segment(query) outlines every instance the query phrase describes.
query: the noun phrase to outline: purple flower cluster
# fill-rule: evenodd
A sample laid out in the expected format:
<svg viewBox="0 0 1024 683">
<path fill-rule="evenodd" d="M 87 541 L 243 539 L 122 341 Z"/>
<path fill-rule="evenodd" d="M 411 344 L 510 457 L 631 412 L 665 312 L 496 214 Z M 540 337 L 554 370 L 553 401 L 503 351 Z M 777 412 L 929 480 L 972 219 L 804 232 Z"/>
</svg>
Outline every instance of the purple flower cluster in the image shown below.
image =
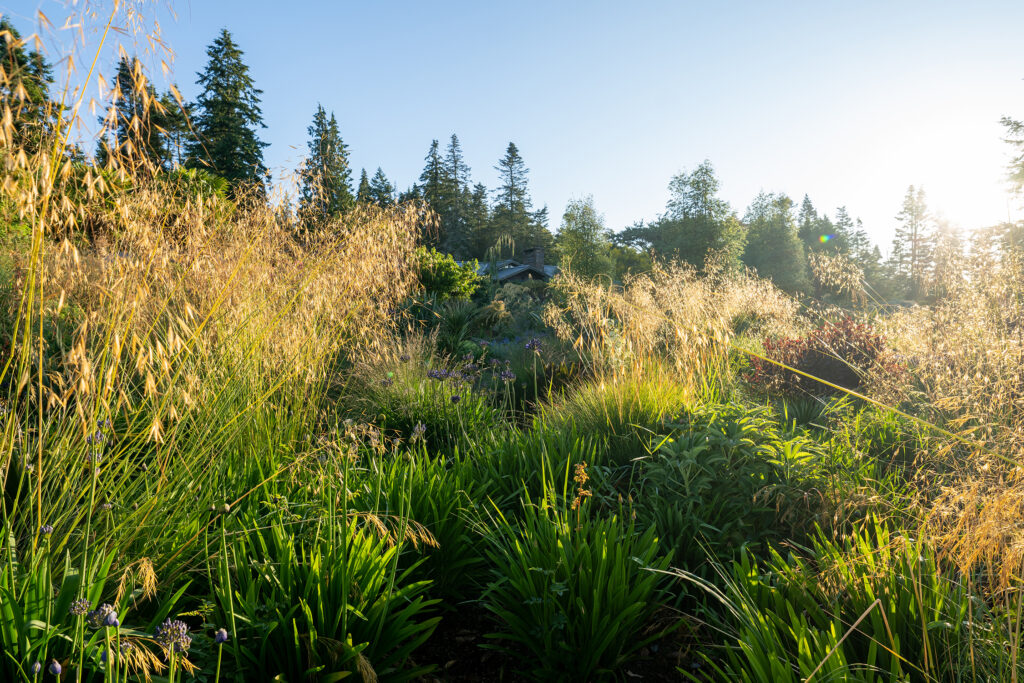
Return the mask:
<svg viewBox="0 0 1024 683">
<path fill-rule="evenodd" d="M 507 369 L 502 370 L 499 376 L 502 381 L 507 383 L 515 381 L 516 375 L 511 369 L 505 368 Z"/>
<path fill-rule="evenodd" d="M 186 624 L 179 620 L 172 620 L 168 618 L 161 625 L 157 627 L 154 634 L 154 638 L 158 644 L 162 646 L 166 652 L 184 653 L 188 651 L 192 640 L 188 633 L 188 628 Z"/>
<path fill-rule="evenodd" d="M 525 344 L 525 349 L 528 350 L 534 351 L 538 353 L 542 350 L 542 343 L 539 338 L 533 337 Z"/>
<path fill-rule="evenodd" d="M 112 605 L 104 603 L 94 610 L 88 612 L 86 616 L 86 623 L 90 628 L 97 629 L 107 626 L 112 626 L 119 625 L 115 608 Z"/>
<path fill-rule="evenodd" d="M 83 616 L 87 614 L 91 605 L 89 600 L 83 598 L 81 599 L 77 599 L 72 602 L 69 608 L 69 614 L 76 616 Z"/>
</svg>

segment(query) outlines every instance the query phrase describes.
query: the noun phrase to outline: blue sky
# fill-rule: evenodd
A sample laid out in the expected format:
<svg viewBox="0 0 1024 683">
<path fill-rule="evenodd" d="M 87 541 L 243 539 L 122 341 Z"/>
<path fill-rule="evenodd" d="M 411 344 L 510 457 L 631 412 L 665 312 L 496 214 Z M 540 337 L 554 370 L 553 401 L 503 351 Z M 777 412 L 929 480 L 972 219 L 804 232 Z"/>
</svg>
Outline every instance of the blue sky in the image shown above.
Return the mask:
<svg viewBox="0 0 1024 683">
<path fill-rule="evenodd" d="M 223 26 L 232 31 L 263 94 L 267 163 L 281 178 L 296 167 L 305 149 L 306 129 L 318 102 L 336 114 L 355 169 L 380 167 L 402 189 L 418 179 L 430 141 L 458 133 L 475 178 L 493 189 L 497 174 L 492 168 L 511 139 L 527 163 L 535 205 L 548 204 L 554 229 L 568 200 L 590 194 L 613 230 L 663 211 L 670 176 L 709 157 L 719 173 L 723 195 L 740 214 L 759 190 L 787 192 L 798 202 L 806 192 L 826 212 L 843 204 L 886 247 L 907 185 L 924 185 L 931 207 L 965 229 L 1024 214 L 1006 195 L 1003 180 L 1008 154 L 997 119 L 1004 114 L 1024 119 L 1024 54 L 1019 50 L 1024 2 L 644 2 L 451 2 L 198 0 L 191 2 L 165 2 L 140 5 L 150 24 L 155 19 L 173 52 L 173 78 L 187 98 L 195 96 L 195 74 L 206 62 L 205 48 Z M 0 4 L 26 34 L 38 28 L 37 8 L 59 27 L 68 9 L 58 1 L 27 0 Z M 47 37 L 49 53 L 58 54 L 73 41 L 73 30 Z M 147 43 L 116 35 L 129 51 L 145 52 Z M 118 54 L 111 44 L 101 62 L 107 75 Z M 156 56 L 143 57 L 162 86 Z"/>
</svg>

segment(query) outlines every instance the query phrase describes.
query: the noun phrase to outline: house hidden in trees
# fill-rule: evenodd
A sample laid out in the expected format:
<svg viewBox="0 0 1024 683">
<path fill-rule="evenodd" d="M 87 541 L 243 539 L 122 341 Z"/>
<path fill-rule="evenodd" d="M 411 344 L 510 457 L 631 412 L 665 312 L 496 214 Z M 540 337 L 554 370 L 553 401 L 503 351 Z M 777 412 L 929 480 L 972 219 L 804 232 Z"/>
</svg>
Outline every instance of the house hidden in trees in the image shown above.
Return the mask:
<svg viewBox="0 0 1024 683">
<path fill-rule="evenodd" d="M 528 280 L 535 280 L 546 281 L 552 278 L 558 271 L 558 266 L 544 264 L 544 250 L 540 247 L 528 249 L 524 252 L 524 258 L 523 262 L 512 259 L 503 260 L 496 262 L 495 267 L 494 279 L 499 282 L 516 282 Z M 481 263 L 477 272 L 484 277 L 490 275 L 491 263 Z"/>
</svg>

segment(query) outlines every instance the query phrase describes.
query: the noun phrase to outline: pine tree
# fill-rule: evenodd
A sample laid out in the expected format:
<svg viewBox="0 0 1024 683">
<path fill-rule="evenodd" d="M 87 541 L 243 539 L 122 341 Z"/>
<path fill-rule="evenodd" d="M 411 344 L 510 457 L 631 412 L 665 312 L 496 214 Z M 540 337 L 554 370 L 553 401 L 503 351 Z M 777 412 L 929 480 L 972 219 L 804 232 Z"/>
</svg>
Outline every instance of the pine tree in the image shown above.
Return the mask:
<svg viewBox="0 0 1024 683">
<path fill-rule="evenodd" d="M 112 84 L 112 104 L 107 115 L 100 120 L 107 133 L 99 141 L 97 160 L 102 166 L 112 161 L 130 168 L 135 172 L 151 172 L 168 168 L 171 164 L 170 154 L 162 124 L 164 117 L 163 106 L 145 75 L 142 64 L 137 58 L 121 57 Z"/>
<path fill-rule="evenodd" d="M 192 107 L 188 102 L 180 101 L 173 91 L 169 90 L 160 97 L 160 105 L 156 122 L 163 132 L 167 157 L 167 167 L 172 167 L 185 165 L 187 145 L 192 138 L 190 123 L 193 117 Z"/>
<path fill-rule="evenodd" d="M 268 145 L 258 138 L 256 130 L 264 127 L 260 105 L 261 91 L 255 87 L 247 66 L 242 60 L 243 54 L 226 29 L 222 29 L 221 33 L 207 49 L 208 63 L 197 82 L 202 91 L 197 99 L 194 123 L 196 138 L 188 144 L 188 167 L 205 168 L 229 181 L 235 194 L 242 188 L 252 188 L 261 193 L 265 191 L 267 171 L 263 161 L 263 149 Z"/>
<path fill-rule="evenodd" d="M 425 158 L 426 164 L 419 178 L 422 195 L 430 207 L 440 218 L 445 215 L 448 210 L 451 193 L 438 141 L 434 139 Z M 431 247 L 437 247 L 443 245 L 445 241 L 444 226 L 442 222 L 436 231 L 430 231 L 424 236 L 426 244 Z"/>
<path fill-rule="evenodd" d="M 362 204 L 372 203 L 371 187 L 366 170 L 363 167 L 361 174 L 356 195 L 356 202 Z"/>
<path fill-rule="evenodd" d="M 31 152 L 37 151 L 55 127 L 49 95 L 49 85 L 53 82 L 52 69 L 40 52 L 26 50 L 25 42 L 13 24 L 5 16 L 0 18 L 0 67 L 4 76 L 0 81 L 0 98 L 10 106 L 12 118 L 10 122 L 13 134 L 12 139 L 1 141 L 16 147 L 22 147 Z"/>
<path fill-rule="evenodd" d="M 806 291 L 809 285 L 807 274 L 808 270 L 803 245 L 797 233 L 797 228 L 792 212 L 793 201 L 785 194 L 772 194 L 762 192 L 755 198 L 744 217 L 748 230 L 748 239 L 743 261 L 749 266 L 756 269 L 760 276 L 773 280 L 778 287 L 790 292 Z"/>
<path fill-rule="evenodd" d="M 379 166 L 370 182 L 370 193 L 371 201 L 379 206 L 386 208 L 392 206 L 395 202 L 395 188 L 385 175 Z"/>
<path fill-rule="evenodd" d="M 900 212 L 895 218 L 901 223 L 896 229 L 891 252 L 887 267 L 896 287 L 912 299 L 916 300 L 925 293 L 926 278 L 932 255 L 932 240 L 931 221 L 927 207 L 923 188 L 915 188 L 911 185 L 907 190 Z"/>
<path fill-rule="evenodd" d="M 351 171 L 348 160 L 348 149 L 341 138 L 336 119 L 332 113 L 329 119 L 326 112 L 319 104 L 308 129 L 309 139 L 308 143 L 309 155 L 300 169 L 299 208 L 300 218 L 306 223 L 324 221 L 352 210 L 356 201 L 351 189 Z"/>
<path fill-rule="evenodd" d="M 490 222 L 490 209 L 488 203 L 488 190 L 482 183 L 476 183 L 468 194 L 466 213 L 466 219 L 470 245 L 469 256 L 473 258 L 483 259 L 488 248 L 495 243 L 487 241 L 488 229 Z"/>
</svg>

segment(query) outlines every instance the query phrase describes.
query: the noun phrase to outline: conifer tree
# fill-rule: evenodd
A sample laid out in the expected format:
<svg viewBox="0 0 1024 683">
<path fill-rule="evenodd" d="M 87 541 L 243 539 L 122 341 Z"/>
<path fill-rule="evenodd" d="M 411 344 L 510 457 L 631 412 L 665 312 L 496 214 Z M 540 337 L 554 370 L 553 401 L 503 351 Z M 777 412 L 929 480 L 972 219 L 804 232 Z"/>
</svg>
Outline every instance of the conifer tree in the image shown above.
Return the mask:
<svg viewBox="0 0 1024 683">
<path fill-rule="evenodd" d="M 452 192 L 439 146 L 438 140 L 434 139 L 425 158 L 426 164 L 419 178 L 422 197 L 429 205 L 432 210 L 441 218 L 448 213 L 451 200 Z M 443 220 L 436 231 L 431 231 L 424 235 L 427 246 L 436 247 L 444 245 L 446 239 Z"/>
<path fill-rule="evenodd" d="M 355 201 L 351 188 L 351 171 L 348 160 L 348 149 L 342 140 L 336 119 L 332 113 L 329 119 L 326 112 L 319 103 L 312 122 L 308 129 L 309 139 L 308 143 L 309 155 L 300 169 L 299 216 L 305 222 L 314 222 L 326 220 L 349 211 L 354 207 Z"/>
<path fill-rule="evenodd" d="M 495 168 L 499 173 L 501 184 L 497 190 L 485 241 L 489 242 L 488 246 L 494 245 L 501 236 L 507 235 L 514 241 L 516 253 L 521 255 L 526 249 L 537 247 L 550 248 L 553 244 L 553 239 L 546 226 L 546 207 L 538 212 L 531 212 L 532 202 L 529 195 L 527 184 L 528 171 L 515 143 L 509 142 L 505 156 L 500 160 Z"/>
<path fill-rule="evenodd" d="M 925 293 L 926 278 L 932 255 L 932 238 L 931 221 L 926 202 L 924 190 L 911 185 L 906 192 L 900 212 L 896 218 L 900 224 L 896 229 L 891 252 L 887 267 L 896 288 L 915 301 Z"/>
<path fill-rule="evenodd" d="M 368 176 L 365 168 L 362 168 L 356 196 L 356 203 L 366 204 L 372 202 L 371 193 L 371 188 Z"/>
<path fill-rule="evenodd" d="M 395 188 L 385 175 L 379 166 L 370 182 L 370 193 L 371 201 L 377 205 L 385 208 L 391 206 L 395 203 Z"/>
<path fill-rule="evenodd" d="M 175 96 L 173 91 L 169 90 L 160 97 L 160 105 L 156 122 L 162 130 L 167 157 L 167 167 L 183 166 L 186 160 L 186 150 L 191 137 L 191 123 L 193 112 L 191 105 Z"/>
<path fill-rule="evenodd" d="M 256 88 L 248 67 L 242 60 L 243 54 L 226 29 L 222 29 L 221 33 L 207 49 L 208 62 L 204 71 L 197 76 L 201 91 L 197 99 L 194 123 L 196 138 L 188 144 L 188 167 L 205 168 L 229 181 L 234 192 L 245 186 L 261 192 L 265 191 L 267 171 L 263 161 L 263 149 L 268 145 L 258 138 L 257 130 L 264 127 L 260 105 L 261 90 Z"/>
<path fill-rule="evenodd" d="M 459 258 L 468 258 L 471 250 L 471 229 L 468 223 L 468 206 L 470 198 L 470 168 L 465 162 L 458 136 L 453 133 L 449 141 L 444 160 L 444 185 L 447 193 L 440 216 L 441 222 L 441 231 L 444 238 L 442 246 L 445 250 Z"/>
<path fill-rule="evenodd" d="M 142 64 L 137 58 L 122 57 L 119 61 L 117 70 L 112 81 L 112 103 L 108 114 L 100 120 L 107 132 L 100 140 L 97 155 L 98 162 L 103 166 L 112 160 L 119 164 L 125 164 L 136 172 L 145 172 L 166 169 L 172 164 L 163 126 L 165 122 L 164 106 L 157 96 L 153 86 L 146 78 Z"/>
<path fill-rule="evenodd" d="M 0 68 L 5 76 L 0 83 L 0 98 L 6 103 L 10 103 L 13 138 L 4 142 L 33 152 L 39 149 L 45 139 L 53 130 L 55 123 L 51 113 L 52 108 L 49 99 L 49 85 L 53 82 L 52 69 L 40 52 L 26 50 L 25 42 L 13 24 L 5 16 L 0 18 Z"/>
</svg>

